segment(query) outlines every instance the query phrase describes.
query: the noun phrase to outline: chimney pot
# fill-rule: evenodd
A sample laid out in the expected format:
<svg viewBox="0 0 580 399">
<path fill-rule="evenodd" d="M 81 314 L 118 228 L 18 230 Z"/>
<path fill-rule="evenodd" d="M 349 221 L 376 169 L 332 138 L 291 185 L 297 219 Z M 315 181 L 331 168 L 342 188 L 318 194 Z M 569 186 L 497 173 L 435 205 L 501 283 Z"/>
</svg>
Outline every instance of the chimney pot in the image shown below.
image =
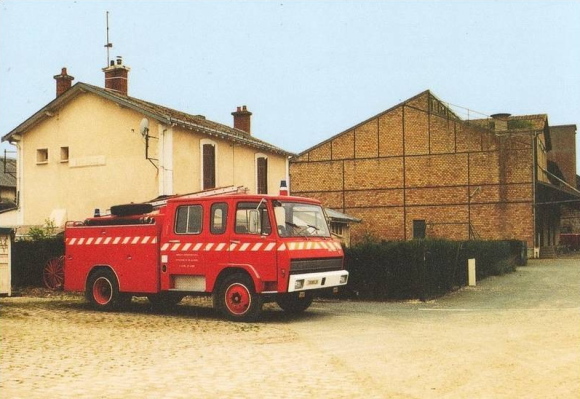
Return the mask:
<svg viewBox="0 0 580 399">
<path fill-rule="evenodd" d="M 110 61 L 110 66 L 102 69 L 105 74 L 105 88 L 116 92 L 124 95 L 128 95 L 128 75 L 130 68 L 122 64 L 122 57 L 117 56 L 117 63 L 113 60 Z"/>
<path fill-rule="evenodd" d="M 237 111 L 231 113 L 234 118 L 234 128 L 241 130 L 251 135 L 251 118 L 252 112 L 248 111 L 246 106 L 239 107 L 238 105 Z"/>
</svg>

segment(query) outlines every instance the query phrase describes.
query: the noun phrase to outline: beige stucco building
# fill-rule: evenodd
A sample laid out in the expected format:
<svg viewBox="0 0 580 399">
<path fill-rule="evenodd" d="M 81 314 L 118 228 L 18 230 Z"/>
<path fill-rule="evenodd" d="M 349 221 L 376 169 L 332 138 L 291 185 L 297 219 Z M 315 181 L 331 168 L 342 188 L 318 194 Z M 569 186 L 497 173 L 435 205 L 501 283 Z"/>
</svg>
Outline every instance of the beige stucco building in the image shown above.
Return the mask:
<svg viewBox="0 0 580 399">
<path fill-rule="evenodd" d="M 17 220 L 19 225 L 42 225 L 49 218 L 58 226 L 69 220 L 79 220 L 91 215 L 97 207 L 103 213 L 114 204 L 148 201 L 162 195 L 184 194 L 211 188 L 229 186 L 246 186 L 251 193 L 278 193 L 281 180 L 288 180 L 288 157 L 292 154 L 252 136 L 250 129 L 250 113 L 244 105 L 233 112 L 234 128 L 213 122 L 200 115 L 191 115 L 128 96 L 127 91 L 129 69 L 119 60 L 103 70 L 105 74 L 105 89 L 84 83 L 70 84 L 73 79 L 63 67 L 62 73 L 54 77 L 57 82 L 57 98 L 1 138 L 17 146 L 18 162 L 17 184 L 19 196 Z"/>
</svg>

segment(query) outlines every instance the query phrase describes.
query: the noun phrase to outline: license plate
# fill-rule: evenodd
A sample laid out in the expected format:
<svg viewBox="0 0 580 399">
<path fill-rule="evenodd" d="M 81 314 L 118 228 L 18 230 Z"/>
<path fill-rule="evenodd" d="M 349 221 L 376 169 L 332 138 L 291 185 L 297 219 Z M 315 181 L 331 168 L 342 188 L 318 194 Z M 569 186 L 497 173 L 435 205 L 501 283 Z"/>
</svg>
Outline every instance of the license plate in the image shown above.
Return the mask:
<svg viewBox="0 0 580 399">
<path fill-rule="evenodd" d="M 318 279 L 313 279 L 315 280 L 307 280 L 307 285 L 318 285 L 319 281 Z"/>
</svg>

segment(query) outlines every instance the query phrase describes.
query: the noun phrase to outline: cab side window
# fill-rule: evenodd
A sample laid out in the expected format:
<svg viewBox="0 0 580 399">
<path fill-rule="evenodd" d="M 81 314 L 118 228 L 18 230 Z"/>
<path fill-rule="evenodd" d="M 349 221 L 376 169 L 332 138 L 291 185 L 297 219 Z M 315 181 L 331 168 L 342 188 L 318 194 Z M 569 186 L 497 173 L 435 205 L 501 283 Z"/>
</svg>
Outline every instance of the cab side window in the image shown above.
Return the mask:
<svg viewBox="0 0 580 399">
<path fill-rule="evenodd" d="M 176 212 L 175 233 L 180 234 L 197 234 L 201 233 L 202 227 L 202 218 L 203 214 L 201 205 L 189 205 L 178 207 Z"/>
<path fill-rule="evenodd" d="M 271 233 L 271 226 L 266 206 L 264 203 L 252 202 L 241 202 L 237 204 L 236 213 L 236 221 L 235 232 L 238 234 L 245 234 L 268 235 Z"/>
<path fill-rule="evenodd" d="M 212 234 L 221 234 L 225 233 L 227 224 L 227 212 L 228 208 L 226 203 L 214 203 L 211 207 L 211 211 L 210 230 Z"/>
</svg>

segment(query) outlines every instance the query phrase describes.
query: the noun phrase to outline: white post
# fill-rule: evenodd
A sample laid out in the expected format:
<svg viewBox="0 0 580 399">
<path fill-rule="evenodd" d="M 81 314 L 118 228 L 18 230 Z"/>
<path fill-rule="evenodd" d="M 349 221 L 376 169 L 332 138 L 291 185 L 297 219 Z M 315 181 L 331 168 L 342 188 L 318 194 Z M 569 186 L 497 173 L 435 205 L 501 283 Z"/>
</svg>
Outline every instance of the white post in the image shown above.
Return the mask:
<svg viewBox="0 0 580 399">
<path fill-rule="evenodd" d="M 468 285 L 471 286 L 476 286 L 476 260 L 474 259 L 468 259 Z"/>
</svg>

